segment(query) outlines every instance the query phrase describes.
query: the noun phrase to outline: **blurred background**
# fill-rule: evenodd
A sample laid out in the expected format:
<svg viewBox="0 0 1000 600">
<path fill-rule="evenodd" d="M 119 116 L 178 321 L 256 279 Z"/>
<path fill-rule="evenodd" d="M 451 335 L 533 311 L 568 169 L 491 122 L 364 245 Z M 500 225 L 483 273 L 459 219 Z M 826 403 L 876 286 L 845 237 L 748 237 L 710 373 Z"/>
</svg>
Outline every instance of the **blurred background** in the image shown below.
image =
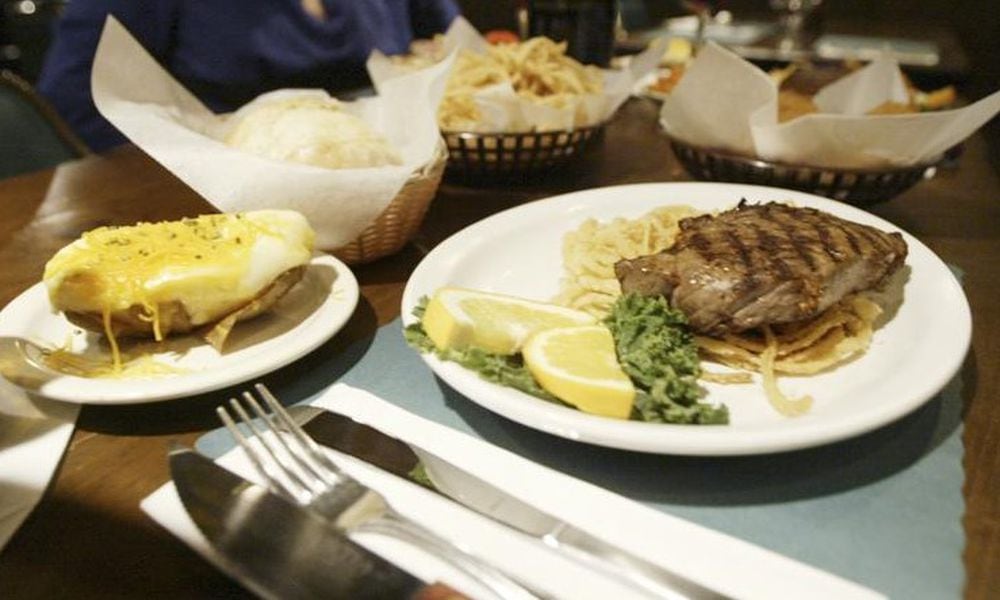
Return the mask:
<svg viewBox="0 0 1000 600">
<path fill-rule="evenodd" d="M 964 99 L 976 100 L 1000 89 L 1000 12 L 995 1 L 970 0 L 617 0 L 621 21 L 619 52 L 635 52 L 638 44 L 665 33 L 690 31 L 690 21 L 700 8 L 712 15 L 709 34 L 713 29 L 720 34 L 717 40 L 765 67 L 780 63 L 771 52 L 779 45 L 782 32 L 778 22 L 788 8 L 813 8 L 806 19 L 803 44 L 811 48 L 821 47 L 832 54 L 862 45 L 872 50 L 887 44 L 895 49 L 906 74 L 923 90 L 953 84 Z M 482 30 L 497 28 L 516 30 L 516 10 L 528 0 L 499 0 L 489 1 L 459 0 L 465 16 Z M 1000 172 L 1000 119 L 995 119 L 982 130 L 990 143 L 991 163 Z"/>
<path fill-rule="evenodd" d="M 783 42 L 784 31 L 778 22 L 796 9 L 805 9 L 801 36 L 792 44 L 810 51 L 822 49 L 830 58 L 862 47 L 873 48 L 890 46 L 897 51 L 905 71 L 917 85 L 927 88 L 952 84 L 965 99 L 978 99 L 1000 88 L 1000 15 L 995 2 L 978 0 L 739 0 L 618 0 L 619 22 L 618 53 L 635 52 L 651 38 L 660 35 L 693 35 L 697 13 L 708 16 L 707 36 L 766 66 L 784 58 L 774 52 Z M 0 69 L 9 69 L 31 83 L 35 83 L 51 37 L 51 25 L 69 0 L 0 0 Z M 517 11 L 534 0 L 457 0 L 465 16 L 480 30 L 502 29 L 518 31 Z M 983 130 L 990 142 L 992 163 L 1000 171 L 1000 120 L 995 119 Z M 551 4 L 571 4 L 589 0 L 547 0 Z"/>
</svg>

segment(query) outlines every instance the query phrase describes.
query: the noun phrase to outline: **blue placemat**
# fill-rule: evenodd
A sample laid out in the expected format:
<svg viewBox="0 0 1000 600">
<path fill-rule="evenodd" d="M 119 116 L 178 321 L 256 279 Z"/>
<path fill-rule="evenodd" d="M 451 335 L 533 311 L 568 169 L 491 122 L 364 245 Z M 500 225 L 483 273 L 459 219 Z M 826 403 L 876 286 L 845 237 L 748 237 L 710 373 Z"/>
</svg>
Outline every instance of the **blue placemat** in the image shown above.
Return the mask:
<svg viewBox="0 0 1000 600">
<path fill-rule="evenodd" d="M 530 429 L 485 410 L 439 381 L 403 339 L 399 319 L 379 329 L 374 338 L 353 345 L 344 352 L 331 352 L 327 346 L 272 377 L 267 383 L 288 403 L 309 400 L 336 380 L 362 388 L 423 417 L 478 436 L 532 460 L 602 486 L 682 518 L 731 534 L 881 591 L 894 598 L 960 598 L 964 575 L 961 553 L 963 548 L 962 447 L 961 438 L 962 380 L 956 377 L 938 396 L 912 414 L 887 427 L 855 439 L 810 450 L 756 457 L 701 458 L 653 455 L 621 451 L 576 443 Z M 200 438 L 198 449 L 217 456 L 232 445 L 227 433 L 218 430 Z"/>
</svg>

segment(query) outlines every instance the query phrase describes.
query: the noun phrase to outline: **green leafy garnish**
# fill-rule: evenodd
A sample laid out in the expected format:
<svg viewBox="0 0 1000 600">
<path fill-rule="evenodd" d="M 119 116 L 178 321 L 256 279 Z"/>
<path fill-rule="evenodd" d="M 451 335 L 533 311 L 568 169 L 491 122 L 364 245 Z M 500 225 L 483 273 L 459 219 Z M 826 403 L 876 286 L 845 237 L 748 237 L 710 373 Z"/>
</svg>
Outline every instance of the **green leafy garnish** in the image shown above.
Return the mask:
<svg viewBox="0 0 1000 600">
<path fill-rule="evenodd" d="M 638 389 L 633 410 L 633 419 L 651 422 L 697 424 L 728 424 L 728 410 L 724 405 L 716 406 L 701 402 L 704 392 L 697 382 L 701 372 L 697 349 L 683 313 L 670 307 L 662 296 L 643 296 L 636 294 L 626 294 L 617 300 L 605 321 L 613 335 L 620 365 Z"/>
</svg>

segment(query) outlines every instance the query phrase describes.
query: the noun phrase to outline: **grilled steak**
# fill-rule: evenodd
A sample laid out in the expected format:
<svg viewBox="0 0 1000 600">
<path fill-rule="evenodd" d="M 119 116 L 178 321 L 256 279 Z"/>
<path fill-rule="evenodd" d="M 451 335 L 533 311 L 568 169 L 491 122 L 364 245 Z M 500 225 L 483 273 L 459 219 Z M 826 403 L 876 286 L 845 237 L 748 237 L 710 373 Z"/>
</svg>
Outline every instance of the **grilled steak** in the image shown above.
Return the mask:
<svg viewBox="0 0 1000 600">
<path fill-rule="evenodd" d="M 795 322 L 818 315 L 848 294 L 876 287 L 903 264 L 908 251 L 903 236 L 845 220 L 812 208 L 798 208 L 776 203 L 750 205 L 742 200 L 737 208 L 715 215 L 704 215 L 682 220 L 675 245 L 662 253 L 616 262 L 615 270 L 623 291 L 665 296 L 673 306 L 686 314 L 694 331 L 715 335 L 746 330 L 763 325 Z"/>
</svg>

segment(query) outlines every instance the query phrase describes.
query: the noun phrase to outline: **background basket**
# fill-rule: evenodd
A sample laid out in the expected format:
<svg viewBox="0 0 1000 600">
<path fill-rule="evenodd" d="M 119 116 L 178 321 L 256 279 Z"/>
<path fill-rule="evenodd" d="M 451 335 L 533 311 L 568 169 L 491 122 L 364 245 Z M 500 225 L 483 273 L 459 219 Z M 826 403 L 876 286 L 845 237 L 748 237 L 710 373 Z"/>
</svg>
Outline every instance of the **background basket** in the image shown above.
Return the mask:
<svg viewBox="0 0 1000 600">
<path fill-rule="evenodd" d="M 447 152 L 442 142 L 438 147 L 434 159 L 412 174 L 400 191 L 381 214 L 354 241 L 330 252 L 335 256 L 347 264 L 363 264 L 396 253 L 413 238 L 420 226 L 439 185 L 447 160 Z"/>
<path fill-rule="evenodd" d="M 771 162 L 698 147 L 670 138 L 670 143 L 675 154 L 688 173 L 696 179 L 714 181 L 758 184 L 804 191 L 860 206 L 870 205 L 891 199 L 934 173 L 934 166 L 928 164 L 884 170 L 849 169 L 836 169 Z"/>
<path fill-rule="evenodd" d="M 604 124 L 568 130 L 539 132 L 507 133 L 443 132 L 448 151 L 448 173 L 459 178 L 474 180 L 483 178 L 494 179 L 514 179 L 539 173 L 562 166 L 580 157 L 589 144 L 603 131 Z"/>
</svg>

